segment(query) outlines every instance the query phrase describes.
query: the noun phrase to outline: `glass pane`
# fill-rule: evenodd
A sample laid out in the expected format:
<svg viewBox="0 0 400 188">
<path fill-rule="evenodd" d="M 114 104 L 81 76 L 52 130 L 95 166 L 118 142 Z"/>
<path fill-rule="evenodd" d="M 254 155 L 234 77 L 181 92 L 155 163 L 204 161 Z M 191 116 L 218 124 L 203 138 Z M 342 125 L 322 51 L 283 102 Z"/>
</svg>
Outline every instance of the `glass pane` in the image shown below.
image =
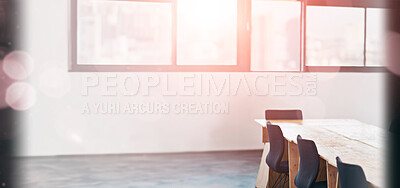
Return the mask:
<svg viewBox="0 0 400 188">
<path fill-rule="evenodd" d="M 364 8 L 327 7 L 309 6 L 307 7 L 306 36 L 306 64 L 310 66 L 364 66 Z"/>
<path fill-rule="evenodd" d="M 366 65 L 369 66 L 383 66 L 384 64 L 384 55 L 385 51 L 384 49 L 385 47 L 384 42 L 385 16 L 385 10 L 383 9 L 368 8 L 367 10 L 366 31 Z"/>
<path fill-rule="evenodd" d="M 233 0 L 178 0 L 177 5 L 177 65 L 236 65 L 237 34 L 237 1 Z"/>
<path fill-rule="evenodd" d="M 172 54 L 171 50 L 172 46 L 172 27 L 171 4 L 167 3 L 126 1 L 88 0 L 79 0 L 78 7 L 78 64 L 99 65 L 167 65 L 171 64 Z"/>
<path fill-rule="evenodd" d="M 300 16 L 301 6 L 300 2 L 289 2 L 254 0 L 252 3 L 252 10 L 251 57 L 251 71 L 300 71 Z"/>
</svg>

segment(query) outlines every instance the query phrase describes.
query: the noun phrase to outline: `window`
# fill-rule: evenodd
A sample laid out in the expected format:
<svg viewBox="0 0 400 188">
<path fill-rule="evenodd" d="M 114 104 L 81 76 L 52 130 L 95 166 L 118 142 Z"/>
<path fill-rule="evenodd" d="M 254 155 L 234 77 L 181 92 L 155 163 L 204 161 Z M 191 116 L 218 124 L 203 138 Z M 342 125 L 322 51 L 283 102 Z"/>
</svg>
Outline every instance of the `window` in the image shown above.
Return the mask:
<svg viewBox="0 0 400 188">
<path fill-rule="evenodd" d="M 244 55 L 237 52 L 239 48 L 243 49 L 247 48 L 245 42 L 240 42 L 248 35 L 243 26 L 246 20 L 237 18 L 244 15 L 244 0 L 131 0 L 127 1 L 121 0 L 71 0 L 70 67 L 70 71 L 248 71 Z M 242 33 L 239 38 L 238 33 Z"/>
<path fill-rule="evenodd" d="M 177 65 L 236 65 L 237 59 L 236 51 L 237 49 L 237 2 L 230 0 L 177 0 L 177 8 Z"/>
<path fill-rule="evenodd" d="M 383 66 L 385 61 L 384 59 L 385 47 L 384 42 L 385 14 L 385 10 L 376 8 L 367 8 L 366 21 L 366 66 Z"/>
<path fill-rule="evenodd" d="M 77 63 L 81 65 L 172 65 L 172 12 L 170 3 L 150 2 L 109 1 L 102 0 L 98 1 L 80 0 L 78 4 L 78 8 L 77 57 L 78 55 Z"/>
<path fill-rule="evenodd" d="M 360 1 L 349 3 L 337 0 L 330 1 L 310 0 L 306 1 L 294 0 L 71 0 L 71 11 L 69 71 L 181 71 L 202 72 L 292 71 L 384 71 L 384 57 L 383 30 L 384 8 L 376 3 Z"/>
<path fill-rule="evenodd" d="M 252 22 L 251 43 L 251 71 L 300 71 L 300 19 L 301 3 L 295 1 L 291 2 L 279 1 L 253 0 L 252 5 L 251 24 Z"/>
<path fill-rule="evenodd" d="M 358 71 L 368 72 L 383 71 L 387 70 L 383 67 L 384 61 L 384 46 L 383 42 L 384 22 L 384 8 L 371 8 L 366 4 L 358 4 L 353 7 L 343 7 L 343 5 L 333 7 L 325 6 L 307 6 L 306 38 L 305 71 L 349 71 L 351 72 Z"/>
<path fill-rule="evenodd" d="M 306 35 L 306 66 L 364 66 L 364 8 L 335 7 L 309 6 L 307 8 Z"/>
</svg>

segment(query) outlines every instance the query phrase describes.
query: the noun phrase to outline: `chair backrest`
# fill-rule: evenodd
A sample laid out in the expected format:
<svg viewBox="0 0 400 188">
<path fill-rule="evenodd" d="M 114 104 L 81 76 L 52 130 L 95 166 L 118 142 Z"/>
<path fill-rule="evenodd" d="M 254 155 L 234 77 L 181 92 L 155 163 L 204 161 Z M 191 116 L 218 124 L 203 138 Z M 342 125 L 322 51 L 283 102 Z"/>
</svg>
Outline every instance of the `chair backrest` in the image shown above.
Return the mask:
<svg viewBox="0 0 400 188">
<path fill-rule="evenodd" d="M 295 178 L 295 185 L 299 188 L 311 188 L 314 183 L 318 175 L 319 167 L 319 156 L 315 143 L 311 140 L 302 139 L 302 138 L 299 134 L 297 137 L 298 150 L 299 148 L 300 161 L 299 170 Z"/>
<path fill-rule="evenodd" d="M 302 120 L 303 118 L 302 111 L 300 110 L 265 110 L 265 119 L 268 120 Z"/>
<path fill-rule="evenodd" d="M 336 157 L 338 173 L 339 175 L 339 183 L 341 188 L 366 188 L 368 187 L 368 183 L 365 176 L 363 169 L 359 166 L 354 164 L 351 164 L 343 163 L 339 157 Z"/>
<path fill-rule="evenodd" d="M 278 125 L 274 125 L 269 122 L 267 122 L 267 129 L 269 137 L 270 143 L 270 149 L 268 154 L 266 158 L 266 162 L 271 169 L 277 172 L 281 172 L 280 165 L 284 152 L 284 147 L 285 149 L 284 142 L 285 144 L 284 139 L 282 131 Z"/>
</svg>

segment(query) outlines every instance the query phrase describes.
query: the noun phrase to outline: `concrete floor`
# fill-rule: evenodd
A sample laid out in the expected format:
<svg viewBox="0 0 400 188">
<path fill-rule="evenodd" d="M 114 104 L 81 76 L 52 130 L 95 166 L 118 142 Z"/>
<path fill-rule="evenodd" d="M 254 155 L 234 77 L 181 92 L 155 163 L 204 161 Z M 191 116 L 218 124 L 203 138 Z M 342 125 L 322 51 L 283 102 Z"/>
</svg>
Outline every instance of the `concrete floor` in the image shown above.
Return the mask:
<svg viewBox="0 0 400 188">
<path fill-rule="evenodd" d="M 64 187 L 73 188 L 153 188 L 221 188 L 254 188 L 262 152 L 261 151 L 241 151 L 219 152 L 186 153 L 172 154 L 141 154 L 86 156 L 37 157 L 33 158 L 21 158 L 17 159 L 18 166 L 16 172 L 18 187 L 25 188 L 60 188 Z"/>
</svg>

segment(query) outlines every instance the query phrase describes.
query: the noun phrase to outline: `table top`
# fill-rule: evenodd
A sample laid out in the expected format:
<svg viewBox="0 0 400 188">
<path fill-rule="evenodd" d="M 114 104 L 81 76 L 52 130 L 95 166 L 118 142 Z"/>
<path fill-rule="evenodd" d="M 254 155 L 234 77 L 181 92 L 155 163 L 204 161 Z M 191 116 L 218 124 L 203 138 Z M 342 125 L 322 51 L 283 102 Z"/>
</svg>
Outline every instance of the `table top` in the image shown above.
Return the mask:
<svg viewBox="0 0 400 188">
<path fill-rule="evenodd" d="M 384 187 L 385 173 L 385 166 L 384 162 L 385 156 L 384 146 L 387 132 L 381 128 L 361 122 L 357 120 L 349 119 L 305 119 L 303 120 L 271 120 L 272 123 L 280 126 L 284 136 L 287 140 L 297 143 L 297 135 L 301 135 L 305 139 L 313 140 L 316 144 L 320 156 L 326 160 L 331 165 L 336 166 L 336 157 L 339 156 L 343 162 L 360 165 L 363 169 L 366 175 L 368 181 L 379 187 Z M 256 119 L 255 121 L 262 126 L 266 126 L 266 119 Z"/>
</svg>

